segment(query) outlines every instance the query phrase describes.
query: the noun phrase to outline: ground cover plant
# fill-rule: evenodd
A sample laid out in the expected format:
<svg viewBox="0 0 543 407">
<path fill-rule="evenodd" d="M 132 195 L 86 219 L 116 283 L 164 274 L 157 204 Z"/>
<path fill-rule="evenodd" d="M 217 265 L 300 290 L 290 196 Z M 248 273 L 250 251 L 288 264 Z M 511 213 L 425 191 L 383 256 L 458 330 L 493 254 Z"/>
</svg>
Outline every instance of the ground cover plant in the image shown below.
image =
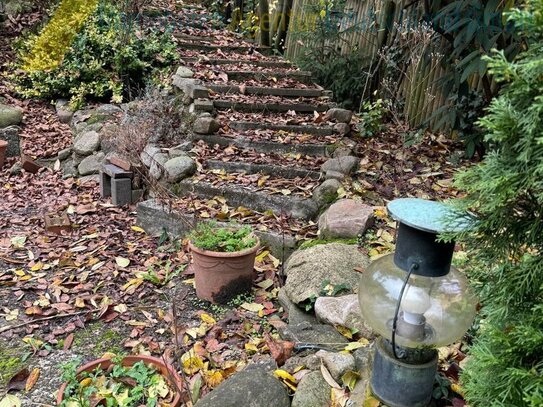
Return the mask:
<svg viewBox="0 0 543 407">
<path fill-rule="evenodd" d="M 478 335 L 470 351 L 470 360 L 462 377 L 468 402 L 473 406 L 490 406 L 494 407 L 523 406 L 535 407 L 543 405 L 543 360 L 541 356 L 543 348 L 543 226 L 541 209 L 543 205 L 543 154 L 541 130 L 543 123 L 543 19 L 541 13 L 543 2 L 539 0 L 530 0 L 523 9 L 518 9 L 509 14 L 509 20 L 522 30 L 527 48 L 510 63 L 502 52 L 497 52 L 486 61 L 492 74 L 504 87 L 502 92 L 490 105 L 488 112 L 479 122 L 485 133 L 485 140 L 492 148 L 483 163 L 457 175 L 457 185 L 467 193 L 466 197 L 458 202 L 459 208 L 476 214 L 473 231 L 461 233 L 459 237 L 471 250 L 471 277 L 479 284 L 482 306 L 482 318 Z"/>
<path fill-rule="evenodd" d="M 208 223 L 201 223 L 189 234 L 189 238 L 194 245 L 201 249 L 218 252 L 235 252 L 254 247 L 258 242 L 249 226 L 240 227 L 220 226 L 213 222 Z"/>
<path fill-rule="evenodd" d="M 70 99 L 73 108 L 79 107 L 88 99 L 110 100 L 117 103 L 127 100 L 139 94 L 146 84 L 152 82 L 159 83 L 161 74 L 177 59 L 177 53 L 169 31 L 162 32 L 157 29 L 144 29 L 128 22 L 128 18 L 118 7 L 107 0 L 100 0 L 94 9 L 86 5 L 85 12 L 79 11 L 78 1 L 73 0 L 64 0 L 56 11 L 49 23 L 39 35 L 32 35 L 21 43 L 19 62 L 11 76 L 16 86 L 16 91 L 26 98 L 35 97 L 49 99 L 62 97 Z M 65 30 L 65 18 L 75 18 L 76 24 L 70 24 L 71 30 Z M 50 55 L 50 49 L 56 49 L 48 58 L 42 58 L 44 54 Z"/>
</svg>

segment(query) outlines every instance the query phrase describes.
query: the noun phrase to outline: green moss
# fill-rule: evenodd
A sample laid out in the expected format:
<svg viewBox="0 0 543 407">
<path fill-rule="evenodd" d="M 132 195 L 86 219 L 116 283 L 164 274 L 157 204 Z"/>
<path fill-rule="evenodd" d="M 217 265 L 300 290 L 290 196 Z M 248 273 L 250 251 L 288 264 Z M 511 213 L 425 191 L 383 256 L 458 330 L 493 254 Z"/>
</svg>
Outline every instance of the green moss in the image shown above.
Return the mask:
<svg viewBox="0 0 543 407">
<path fill-rule="evenodd" d="M 348 239 L 342 238 L 338 238 L 334 239 L 317 239 L 307 240 L 302 243 L 299 248 L 301 250 L 310 248 L 319 245 L 333 243 L 340 243 L 352 245 L 358 244 L 358 240 L 355 238 Z"/>
<path fill-rule="evenodd" d="M 24 367 L 24 363 L 21 357 L 23 353 L 22 347 L 15 347 L 11 344 L 0 340 L 0 386 L 5 386 L 11 377 Z"/>
<path fill-rule="evenodd" d="M 89 349 L 89 355 L 97 358 L 101 357 L 104 353 L 109 352 L 117 354 L 123 353 L 122 342 L 124 338 L 121 334 L 110 328 L 107 328 L 105 324 L 100 322 L 86 327 L 86 329 L 77 331 L 74 338 L 74 348 L 81 348 L 81 352 L 85 349 Z"/>
</svg>

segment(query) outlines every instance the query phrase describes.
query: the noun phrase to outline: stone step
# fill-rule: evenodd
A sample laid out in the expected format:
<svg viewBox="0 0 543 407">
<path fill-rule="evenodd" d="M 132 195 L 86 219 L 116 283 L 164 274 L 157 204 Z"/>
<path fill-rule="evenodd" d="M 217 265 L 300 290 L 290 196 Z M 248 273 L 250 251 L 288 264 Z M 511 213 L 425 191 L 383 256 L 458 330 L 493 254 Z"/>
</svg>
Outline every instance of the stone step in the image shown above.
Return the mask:
<svg viewBox="0 0 543 407">
<path fill-rule="evenodd" d="M 176 38 L 188 41 L 197 42 L 209 43 L 213 41 L 213 38 L 208 35 L 204 36 L 187 34 L 181 33 L 175 33 L 174 35 Z M 232 38 L 233 41 L 240 41 L 253 44 L 255 41 L 249 38 L 245 38 L 240 34 L 234 32 L 228 31 L 228 34 L 232 35 L 237 38 Z"/>
<path fill-rule="evenodd" d="M 264 95 L 299 98 L 297 97 L 316 98 L 330 95 L 327 91 L 315 88 L 311 89 L 285 88 L 261 87 L 251 86 L 247 86 L 241 91 L 240 86 L 234 85 L 228 85 L 206 84 L 206 87 L 216 93 L 221 94 L 243 94 Z"/>
<path fill-rule="evenodd" d="M 224 197 L 232 206 L 241 206 L 258 211 L 264 212 L 270 210 L 276 214 L 290 216 L 296 219 L 305 219 L 309 220 L 315 218 L 318 212 L 318 205 L 312 200 L 289 196 L 271 194 L 266 192 L 253 190 L 239 185 L 231 184 L 221 186 L 217 186 L 205 181 L 194 182 L 191 178 L 180 182 L 176 186 L 176 191 L 179 196 L 188 196 L 194 194 L 199 197 L 210 199 L 217 196 Z"/>
<path fill-rule="evenodd" d="M 212 45 L 197 43 L 193 43 L 185 41 L 179 41 L 178 45 L 180 48 L 196 50 L 213 52 L 219 50 L 226 52 L 231 52 L 248 53 L 256 51 L 263 55 L 272 55 L 273 53 L 272 48 L 264 47 L 256 47 L 224 45 Z"/>
<path fill-rule="evenodd" d="M 335 146 L 327 144 L 295 143 L 282 143 L 271 141 L 260 141 L 241 136 L 232 137 L 228 137 L 217 135 L 200 135 L 196 134 L 192 136 L 192 140 L 202 140 L 211 145 L 218 145 L 224 147 L 231 145 L 241 148 L 250 149 L 263 153 L 294 154 L 298 153 L 300 154 L 314 156 L 328 156 Z"/>
<path fill-rule="evenodd" d="M 290 132 L 295 133 L 319 135 L 320 136 L 330 136 L 336 134 L 332 126 L 322 126 L 300 125 L 279 125 L 267 123 L 243 121 L 233 121 L 227 124 L 232 129 L 240 131 L 253 130 L 266 130 Z"/>
<path fill-rule="evenodd" d="M 240 64 L 251 65 L 269 68 L 292 68 L 293 64 L 290 62 L 282 60 L 263 60 L 241 59 L 216 59 L 214 58 L 206 59 L 194 57 L 186 57 L 181 59 L 183 62 L 188 64 L 193 63 L 197 63 L 209 65 L 227 65 Z"/>
<path fill-rule="evenodd" d="M 143 228 L 148 235 L 158 236 L 165 231 L 170 235 L 177 237 L 183 237 L 191 231 L 197 223 L 204 222 L 208 222 L 209 218 L 200 217 L 199 214 L 189 213 L 185 210 L 176 209 L 169 203 L 162 203 L 158 200 L 154 199 L 150 199 L 137 204 L 137 225 Z M 267 247 L 275 257 L 285 261 L 298 246 L 299 240 L 291 231 L 301 228 L 299 221 L 295 221 L 290 219 L 284 219 L 285 224 L 284 230 L 275 230 L 271 228 L 267 228 L 267 230 L 258 230 L 262 225 L 258 217 L 252 221 L 244 219 L 236 219 L 236 223 L 243 225 L 251 225 L 260 239 L 262 245 Z M 310 224 L 304 229 L 316 231 L 316 225 Z"/>
<path fill-rule="evenodd" d="M 224 161 L 211 159 L 205 161 L 205 168 L 213 170 L 223 170 L 227 173 L 237 173 L 242 172 L 248 174 L 256 174 L 260 173 L 288 179 L 299 178 L 307 178 L 316 180 L 320 178 L 320 172 L 299 167 L 275 165 L 269 164 L 257 164 L 248 162 L 236 161 Z"/>
<path fill-rule="evenodd" d="M 329 110 L 330 106 L 326 104 L 317 105 L 304 103 L 248 103 L 223 100 L 213 100 L 213 104 L 216 109 L 230 109 L 234 111 L 247 112 L 277 112 L 284 113 L 291 111 L 303 113 L 322 112 Z"/>
<path fill-rule="evenodd" d="M 229 70 L 223 72 L 227 74 L 229 80 L 241 81 L 244 80 L 250 80 L 263 81 L 277 79 L 292 79 L 304 84 L 313 84 L 312 73 L 308 71 L 276 71 L 272 72 L 250 71 L 239 71 Z"/>
</svg>

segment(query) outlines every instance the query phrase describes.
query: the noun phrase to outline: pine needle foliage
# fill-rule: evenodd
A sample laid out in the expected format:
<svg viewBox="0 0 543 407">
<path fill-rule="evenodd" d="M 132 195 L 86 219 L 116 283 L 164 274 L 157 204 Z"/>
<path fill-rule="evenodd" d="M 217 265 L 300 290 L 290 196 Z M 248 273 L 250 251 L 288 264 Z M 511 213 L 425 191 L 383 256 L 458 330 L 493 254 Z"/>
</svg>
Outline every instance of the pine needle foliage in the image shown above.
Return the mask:
<svg viewBox="0 0 543 407">
<path fill-rule="evenodd" d="M 493 100 L 486 114 L 479 122 L 492 149 L 481 164 L 460 173 L 456 179 L 456 185 L 466 192 L 465 197 L 457 202 L 460 209 L 475 214 L 474 228 L 455 237 L 472 248 L 470 277 L 478 285 L 482 304 L 482 319 L 478 336 L 470 350 L 470 358 L 462 378 L 468 403 L 473 407 L 543 407 L 543 13 L 543 0 L 528 0 L 523 9 L 512 10 L 508 19 L 520 30 L 526 41 L 526 49 L 509 63 L 502 52 L 496 52 L 488 60 L 489 68 L 495 79 L 505 85 L 499 96 Z"/>
</svg>

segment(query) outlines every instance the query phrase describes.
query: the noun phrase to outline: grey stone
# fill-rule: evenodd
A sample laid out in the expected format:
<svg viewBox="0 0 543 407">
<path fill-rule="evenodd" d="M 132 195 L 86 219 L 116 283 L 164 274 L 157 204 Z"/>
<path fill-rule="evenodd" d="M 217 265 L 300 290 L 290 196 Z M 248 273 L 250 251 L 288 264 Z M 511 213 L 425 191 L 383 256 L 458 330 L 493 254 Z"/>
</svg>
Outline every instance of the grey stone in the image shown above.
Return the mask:
<svg viewBox="0 0 543 407">
<path fill-rule="evenodd" d="M 343 156 L 341 157 L 334 158 L 327 161 L 321 166 L 321 171 L 325 173 L 328 171 L 333 171 L 340 172 L 344 174 L 348 175 L 355 171 L 359 163 L 359 158 L 352 156 Z"/>
<path fill-rule="evenodd" d="M 255 367 L 253 368 L 247 368 L 242 371 L 235 374 L 225 381 L 195 404 L 195 407 L 272 407 L 290 407 L 290 400 L 285 386 L 269 372 L 264 368 Z"/>
<path fill-rule="evenodd" d="M 78 171 L 80 175 L 84 175 L 97 174 L 105 160 L 105 154 L 102 152 L 98 152 L 98 153 L 85 157 L 78 166 Z"/>
<path fill-rule="evenodd" d="M 193 174 L 196 170 L 196 164 L 194 160 L 187 156 L 180 156 L 171 159 L 167 161 L 164 165 L 164 167 L 168 180 L 172 182 L 176 182 L 181 180 Z"/>
<path fill-rule="evenodd" d="M 315 303 L 315 313 L 319 321 L 333 325 L 340 325 L 352 329 L 357 329 L 362 336 L 366 338 L 373 338 L 374 334 L 370 326 L 366 324 L 362 318 L 357 294 L 351 294 L 338 297 L 318 297 Z"/>
<path fill-rule="evenodd" d="M 141 151 L 140 158 L 141 160 L 144 165 L 149 168 L 152 164 L 154 155 L 160 152 L 160 148 L 157 146 L 153 144 L 147 144 L 142 152 Z"/>
<path fill-rule="evenodd" d="M 82 184 L 92 182 L 100 183 L 100 179 L 99 174 L 92 174 L 90 175 L 86 175 L 81 177 L 80 179 L 80 183 Z"/>
<path fill-rule="evenodd" d="M 192 70 L 184 66 L 180 66 L 177 70 L 175 74 L 181 78 L 192 78 L 194 74 Z"/>
<path fill-rule="evenodd" d="M 320 371 L 315 371 L 307 374 L 301 379 L 293 398 L 291 407 L 327 407 L 331 405 L 331 388 L 330 386 L 323 377 Z"/>
<path fill-rule="evenodd" d="M 373 347 L 370 343 L 368 346 L 356 349 L 353 353 L 353 356 L 355 360 L 355 366 L 357 371 L 362 372 L 367 370 L 371 370 L 373 358 L 372 359 L 373 351 Z"/>
<path fill-rule="evenodd" d="M 63 99 L 58 99 L 55 105 L 56 112 L 60 122 L 62 123 L 69 124 L 74 116 L 74 112 L 70 109 L 68 100 Z"/>
<path fill-rule="evenodd" d="M 142 189 L 134 189 L 136 190 L 132 190 L 131 197 L 131 199 L 132 203 L 136 203 L 142 200 L 144 195 L 144 190 Z"/>
<path fill-rule="evenodd" d="M 164 174 L 165 170 L 165 164 L 168 160 L 168 155 L 159 151 L 158 153 L 154 154 L 151 160 L 149 171 L 150 176 L 154 179 L 157 180 L 161 179 Z"/>
<path fill-rule="evenodd" d="M 344 353 L 328 352 L 323 350 L 319 350 L 316 355 L 322 359 L 323 363 L 330 373 L 333 378 L 338 382 L 341 382 L 341 377 L 349 371 L 355 371 L 355 361 L 354 356 L 348 353 Z"/>
<path fill-rule="evenodd" d="M 19 131 L 19 127 L 15 126 L 9 126 L 0 130 L 0 139 L 9 142 L 6 151 L 6 157 L 16 157 L 21 155 L 20 142 Z"/>
<path fill-rule="evenodd" d="M 372 207 L 364 204 L 362 202 L 352 199 L 341 199 L 330 206 L 319 218 L 318 222 L 320 237 L 324 239 L 335 238 L 356 238 L 361 235 L 373 224 L 374 216 Z"/>
<path fill-rule="evenodd" d="M 360 376 L 360 378 L 357 382 L 354 388 L 349 395 L 349 399 L 352 403 L 352 407 L 364 407 L 371 376 L 372 364 L 372 346 L 357 349 L 353 353 L 357 372 Z"/>
<path fill-rule="evenodd" d="M 73 164 L 73 165 L 77 167 L 82 161 L 86 156 L 81 155 L 76 153 L 77 152 L 72 152 L 72 156 L 71 156 Z"/>
<path fill-rule="evenodd" d="M 335 159 L 336 158 L 347 156 L 351 156 L 353 154 L 353 150 L 351 147 L 347 146 L 338 146 L 334 151 L 332 155 Z"/>
<path fill-rule="evenodd" d="M 340 123 L 344 123 L 349 124 L 351 121 L 353 114 L 353 112 L 349 110 L 340 108 L 332 108 L 327 111 L 325 117 L 326 120 L 334 120 Z"/>
<path fill-rule="evenodd" d="M 76 166 L 74 163 L 73 159 L 67 159 L 62 162 L 61 163 L 61 169 L 63 174 L 63 178 L 65 179 L 68 178 L 76 177 L 78 172 Z"/>
<path fill-rule="evenodd" d="M 200 117 L 195 120 L 193 127 L 193 131 L 198 134 L 202 134 L 207 135 L 215 133 L 220 130 L 220 125 L 218 121 L 211 117 Z"/>
<path fill-rule="evenodd" d="M 335 132 L 341 136 L 345 136 L 349 134 L 351 130 L 350 125 L 346 123 L 336 123 L 333 128 Z"/>
<path fill-rule="evenodd" d="M 12 175 L 17 175 L 21 173 L 22 168 L 22 164 L 20 161 L 16 161 L 9 170 L 9 173 Z"/>
<path fill-rule="evenodd" d="M 325 206 L 333 202 L 337 198 L 338 194 L 337 190 L 341 187 L 341 183 L 335 179 L 327 179 L 313 191 L 312 198 L 320 208 Z"/>
<path fill-rule="evenodd" d="M 112 116 L 122 112 L 122 110 L 119 106 L 111 104 L 102 104 L 96 108 L 96 113 L 108 115 Z"/>
<path fill-rule="evenodd" d="M 69 158 L 72 152 L 72 148 L 70 147 L 59 151 L 57 156 L 58 160 L 63 161 Z"/>
<path fill-rule="evenodd" d="M 316 370 L 320 369 L 321 362 L 320 358 L 313 353 L 306 356 L 301 356 L 295 355 L 288 359 L 282 367 L 283 369 L 289 371 L 287 372 L 292 372 L 296 369 L 302 366 L 307 369 L 312 370 Z"/>
<path fill-rule="evenodd" d="M 99 149 L 100 145 L 100 134 L 95 131 L 85 131 L 77 136 L 74 143 L 73 147 L 73 151 L 79 155 L 86 156 L 91 154 Z"/>
<path fill-rule="evenodd" d="M 14 107 L 0 103 L 0 128 L 3 128 L 14 125 L 17 125 L 21 123 L 23 118 L 23 113 L 21 109 L 17 107 Z"/>
<path fill-rule="evenodd" d="M 297 304 L 320 295 L 323 281 L 327 280 L 333 285 L 346 284 L 351 292 L 357 292 L 360 273 L 354 269 L 368 267 L 370 261 L 368 256 L 359 251 L 358 246 L 339 243 L 328 243 L 297 251 L 292 254 L 285 267 L 286 281 L 284 288 L 290 300 Z"/>
<path fill-rule="evenodd" d="M 295 325 L 289 325 L 278 329 L 280 335 L 282 339 L 300 343 L 311 348 L 321 348 L 338 351 L 344 348 L 346 343 L 348 343 L 347 339 L 334 328 L 328 325 L 312 324 L 306 322 Z"/>
<path fill-rule="evenodd" d="M 293 303 L 288 296 L 284 288 L 281 288 L 278 293 L 277 299 L 285 311 L 288 312 L 288 320 L 289 324 L 294 325 L 299 324 L 303 322 L 308 322 L 312 324 L 317 324 L 317 321 L 314 315 L 306 312 Z"/>
<path fill-rule="evenodd" d="M 340 182 L 344 180 L 346 178 L 345 174 L 335 171 L 327 171 L 325 174 L 325 178 L 326 180 L 330 179 L 334 179 L 340 181 Z"/>
</svg>

